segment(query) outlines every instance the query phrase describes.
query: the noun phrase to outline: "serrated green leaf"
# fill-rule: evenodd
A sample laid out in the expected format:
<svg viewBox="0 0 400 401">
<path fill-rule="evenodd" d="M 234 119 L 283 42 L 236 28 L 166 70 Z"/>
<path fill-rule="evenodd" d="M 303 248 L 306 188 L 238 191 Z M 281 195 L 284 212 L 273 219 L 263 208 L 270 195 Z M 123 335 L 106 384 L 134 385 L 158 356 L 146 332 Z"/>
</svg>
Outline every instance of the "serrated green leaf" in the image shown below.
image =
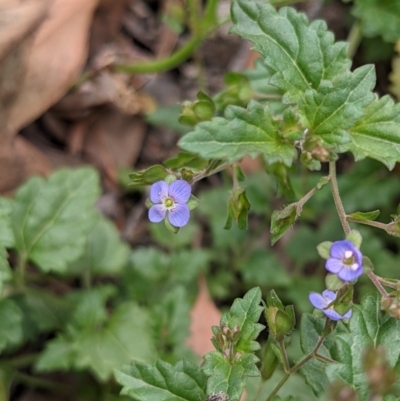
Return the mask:
<svg viewBox="0 0 400 401">
<path fill-rule="evenodd" d="M 100 193 L 98 172 L 88 167 L 75 170 L 63 169 L 51 175 L 48 180 L 37 177 L 31 179 L 18 190 L 15 197 L 15 202 L 11 220 L 15 237 L 15 247 L 22 259 L 32 261 L 41 269 L 45 271 L 54 271 L 61 272 L 65 271 L 69 263 L 78 258 L 84 250 L 86 235 L 95 223 L 95 217 L 94 204 Z"/>
<path fill-rule="evenodd" d="M 318 90 L 311 90 L 307 91 L 299 103 L 299 113 L 304 126 L 309 129 L 309 133 L 310 137 L 318 137 L 323 141 L 323 145 L 341 145 L 349 143 L 352 140 L 347 130 L 352 127 L 354 123 L 364 115 L 363 108 L 373 101 L 374 96 L 371 91 L 375 85 L 375 73 L 374 66 L 370 65 L 366 65 L 357 69 L 351 73 L 342 74 L 332 85 L 331 83 L 322 85 Z"/>
<path fill-rule="evenodd" d="M 108 275 L 114 275 L 120 273 L 128 261 L 129 253 L 129 246 L 121 240 L 120 235 L 114 224 L 99 213 L 96 213 L 96 223 L 92 230 L 87 234 L 87 242 L 82 256 L 70 265 L 67 272 L 69 273 L 82 275 L 86 271 L 93 275 L 99 274 Z"/>
<path fill-rule="evenodd" d="M 361 19 L 361 27 L 363 35 L 367 37 L 374 37 L 379 35 L 383 37 L 383 39 L 389 42 L 394 42 L 400 38 L 400 2 L 389 0 L 356 0 L 352 12 L 353 15 Z"/>
<path fill-rule="evenodd" d="M 77 326 L 71 326 L 67 332 L 48 342 L 44 351 L 39 358 L 36 365 L 37 371 L 67 370 L 71 369 L 78 370 L 86 369 L 92 372 L 99 380 L 104 382 L 110 378 L 114 369 L 132 360 L 147 361 L 152 360 L 155 355 L 154 345 L 150 336 L 150 321 L 148 313 L 134 303 L 126 303 L 119 306 L 102 327 L 87 327 L 81 331 Z"/>
<path fill-rule="evenodd" d="M 122 393 L 130 396 L 139 401 L 204 401 L 206 397 L 205 391 L 206 385 L 206 378 L 204 374 L 198 366 L 187 361 L 180 361 L 174 366 L 158 359 L 153 365 L 134 362 L 130 366 L 125 366 L 115 371 L 115 379 L 123 386 Z"/>
<path fill-rule="evenodd" d="M 400 161 L 400 104 L 395 104 L 393 100 L 389 96 L 385 96 L 379 99 L 376 96 L 374 101 L 364 109 L 365 116 L 358 120 L 350 130 L 351 142 L 348 147 L 350 151 L 354 154 L 356 161 L 369 157 L 377 160 L 386 165 L 389 170 L 393 169 L 395 163 Z"/>
<path fill-rule="evenodd" d="M 369 397 L 368 383 L 366 375 L 363 371 L 363 352 L 369 344 L 376 346 L 380 345 L 384 346 L 387 352 L 387 359 L 390 366 L 397 369 L 400 365 L 400 338 L 398 334 L 400 330 L 400 321 L 382 313 L 381 311 L 379 295 L 375 293 L 367 296 L 363 299 L 360 306 L 353 306 L 353 315 L 349 323 L 349 330 L 340 334 L 337 334 L 336 345 L 332 350 L 332 357 L 340 363 L 333 365 L 328 365 L 326 369 L 326 373 L 330 381 L 338 379 L 347 383 L 354 387 L 359 395 L 360 401 L 366 401 Z"/>
<path fill-rule="evenodd" d="M 278 126 L 268 105 L 262 105 L 252 100 L 246 109 L 234 106 L 228 107 L 225 112 L 225 118 L 216 117 L 211 120 L 197 125 L 195 130 L 184 136 L 179 142 L 179 146 L 185 150 L 199 155 L 204 158 L 220 158 L 235 161 L 249 154 L 252 158 L 262 153 L 268 163 L 282 162 L 289 167 L 296 158 L 297 153 L 293 145 L 279 134 Z"/>
<path fill-rule="evenodd" d="M 0 302 L 0 354 L 4 349 L 18 345 L 23 341 L 23 336 L 22 323 L 23 317 L 22 312 L 18 306 L 10 299 L 2 299 Z"/>
<path fill-rule="evenodd" d="M 380 210 L 374 210 L 376 211 L 364 212 L 355 212 L 348 215 L 347 217 L 361 221 L 374 221 L 380 214 Z"/>
<path fill-rule="evenodd" d="M 229 312 L 223 314 L 221 318 L 221 323 L 225 324 L 229 329 L 234 330 L 238 326 L 241 334 L 239 340 L 234 346 L 234 351 L 241 353 L 253 352 L 261 348 L 258 342 L 254 341 L 258 335 L 265 327 L 257 322 L 264 308 L 260 304 L 262 295 L 260 288 L 256 287 L 248 291 L 243 298 L 236 298 L 232 305 Z"/>
<path fill-rule="evenodd" d="M 245 383 L 245 378 L 249 376 L 259 376 L 260 373 L 256 365 L 259 359 L 253 354 L 244 354 L 236 358 L 230 362 L 222 353 L 215 351 L 205 355 L 202 369 L 209 378 L 207 384 L 207 394 L 213 394 L 218 392 L 222 392 L 228 395 L 230 400 L 239 400 L 243 391 Z"/>
<path fill-rule="evenodd" d="M 349 68 L 351 62 L 346 58 L 347 46 L 344 42 L 334 43 L 334 37 L 332 33 L 327 31 L 327 27 L 324 21 L 315 21 L 310 24 L 305 15 L 297 12 L 291 8 L 284 7 L 277 12 L 273 7 L 263 2 L 237 0 L 232 3 L 232 18 L 234 25 L 231 31 L 255 43 L 254 47 L 264 58 L 264 62 L 274 73 L 270 83 L 284 90 L 286 101 L 298 101 L 307 90 L 319 88 L 322 82 L 333 79 L 343 71 Z"/>
</svg>

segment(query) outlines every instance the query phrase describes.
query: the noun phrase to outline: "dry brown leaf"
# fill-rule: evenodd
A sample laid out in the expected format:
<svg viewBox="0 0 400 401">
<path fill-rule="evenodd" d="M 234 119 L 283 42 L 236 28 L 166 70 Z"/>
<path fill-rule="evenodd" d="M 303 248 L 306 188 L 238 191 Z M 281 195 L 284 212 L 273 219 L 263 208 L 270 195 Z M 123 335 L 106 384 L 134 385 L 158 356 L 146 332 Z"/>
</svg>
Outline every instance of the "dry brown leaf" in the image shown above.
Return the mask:
<svg viewBox="0 0 400 401">
<path fill-rule="evenodd" d="M 212 326 L 219 325 L 221 314 L 211 298 L 208 291 L 205 279 L 203 277 L 199 279 L 199 292 L 195 303 L 191 311 L 191 317 L 190 336 L 186 342 L 197 355 L 202 356 L 205 354 L 214 350 L 211 340 L 212 335 L 211 328 Z"/>
<path fill-rule="evenodd" d="M 27 41 L 22 41 L 9 56 L 15 57 L 15 53 L 20 52 L 17 68 L 7 70 L 7 81 L 18 81 L 19 85 L 15 94 L 13 101 L 8 109 L 5 123 L 9 132 L 15 132 L 22 127 L 36 118 L 62 97 L 76 80 L 86 60 L 89 29 L 93 12 L 98 0 L 49 0 L 46 18 L 36 31 L 28 49 L 26 45 Z M 26 3 L 14 0 L 15 6 Z M 30 2 L 43 3 L 43 0 L 33 0 Z M 19 75 L 21 70 L 25 71 L 23 76 Z M 19 21 L 14 21 L 14 24 L 19 24 Z"/>
<path fill-rule="evenodd" d="M 116 184 L 118 181 L 118 168 L 123 167 L 128 167 L 133 166 L 141 150 L 145 134 L 145 124 L 142 117 L 136 116 L 123 115 L 116 110 L 110 109 L 100 114 L 94 125 L 89 128 L 84 140 L 83 147 L 83 152 L 88 155 L 89 159 L 103 170 L 112 183 Z"/>
</svg>

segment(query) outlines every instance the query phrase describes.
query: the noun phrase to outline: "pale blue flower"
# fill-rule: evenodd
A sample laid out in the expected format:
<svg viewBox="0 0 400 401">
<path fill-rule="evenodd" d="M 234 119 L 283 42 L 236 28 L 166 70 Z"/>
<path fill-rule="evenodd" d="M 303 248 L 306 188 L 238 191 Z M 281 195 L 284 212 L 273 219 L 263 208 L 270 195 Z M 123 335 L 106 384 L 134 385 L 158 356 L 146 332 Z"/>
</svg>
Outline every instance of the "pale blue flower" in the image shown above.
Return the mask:
<svg viewBox="0 0 400 401">
<path fill-rule="evenodd" d="M 342 316 L 338 312 L 334 310 L 333 306 L 328 307 L 329 304 L 333 302 L 336 298 L 337 294 L 334 292 L 329 290 L 325 290 L 320 294 L 312 291 L 309 295 L 309 299 L 312 305 L 316 308 L 320 310 L 330 319 L 336 321 L 344 319 L 349 319 L 352 314 L 352 310 L 349 310 L 346 314 Z"/>
<path fill-rule="evenodd" d="M 188 223 L 190 216 L 190 211 L 187 202 L 189 201 L 191 194 L 191 187 L 186 180 L 176 180 L 169 184 L 164 181 L 158 181 L 151 186 L 150 193 L 150 199 L 153 204 L 150 208 L 148 214 L 149 220 L 154 223 L 160 222 L 167 217 L 169 222 L 176 227 L 183 227 Z"/>
<path fill-rule="evenodd" d="M 338 276 L 342 280 L 346 282 L 352 281 L 359 277 L 363 272 L 362 257 L 361 253 L 350 240 L 341 240 L 333 243 L 330 249 L 330 258 L 326 262 L 325 266 L 328 271 Z"/>
</svg>

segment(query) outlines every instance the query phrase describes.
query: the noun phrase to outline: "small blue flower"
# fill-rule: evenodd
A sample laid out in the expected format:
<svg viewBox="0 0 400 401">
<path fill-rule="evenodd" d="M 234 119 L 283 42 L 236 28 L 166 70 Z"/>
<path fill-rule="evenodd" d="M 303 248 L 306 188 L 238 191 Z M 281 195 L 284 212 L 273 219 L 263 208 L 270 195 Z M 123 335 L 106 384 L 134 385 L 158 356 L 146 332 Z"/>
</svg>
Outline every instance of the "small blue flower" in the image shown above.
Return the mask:
<svg viewBox="0 0 400 401">
<path fill-rule="evenodd" d="M 150 199 L 153 204 L 149 210 L 148 216 L 150 221 L 154 223 L 158 223 L 165 219 L 166 215 L 171 225 L 178 227 L 183 227 L 188 223 L 190 216 L 190 211 L 187 202 L 189 201 L 191 194 L 191 187 L 186 180 L 176 180 L 169 184 L 164 181 L 158 181 L 151 186 L 150 193 Z"/>
<path fill-rule="evenodd" d="M 341 240 L 333 243 L 330 249 L 330 258 L 326 262 L 325 266 L 328 271 L 334 274 L 337 274 L 340 279 L 346 282 L 352 281 L 359 277 L 363 272 L 362 257 L 361 253 L 350 240 Z"/>
<path fill-rule="evenodd" d="M 333 302 L 336 298 L 337 294 L 335 292 L 328 290 L 322 291 L 322 295 L 318 293 L 312 292 L 309 295 L 309 299 L 312 305 L 316 308 L 320 310 L 330 319 L 336 321 L 344 319 L 349 319 L 352 314 L 352 310 L 350 310 L 343 316 L 334 310 L 333 306 L 328 307 L 329 304 Z"/>
</svg>

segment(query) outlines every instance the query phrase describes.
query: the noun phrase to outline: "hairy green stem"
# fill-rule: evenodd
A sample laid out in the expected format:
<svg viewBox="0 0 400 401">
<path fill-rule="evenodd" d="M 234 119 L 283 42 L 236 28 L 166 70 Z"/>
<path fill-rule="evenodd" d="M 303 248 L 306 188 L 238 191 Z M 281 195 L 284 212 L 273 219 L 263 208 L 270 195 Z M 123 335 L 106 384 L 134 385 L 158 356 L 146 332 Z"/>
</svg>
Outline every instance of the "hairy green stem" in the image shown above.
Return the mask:
<svg viewBox="0 0 400 401">
<path fill-rule="evenodd" d="M 269 395 L 266 399 L 265 401 L 271 401 L 273 397 L 277 394 L 280 389 L 289 378 L 291 374 L 295 373 L 295 372 L 311 359 L 317 355 L 317 352 L 323 343 L 325 339 L 325 336 L 320 336 L 318 341 L 313 350 L 300 361 L 291 368 L 289 370 L 282 378 Z"/>
<path fill-rule="evenodd" d="M 347 221 L 353 222 L 370 226 L 382 229 L 386 231 L 387 229 L 387 224 L 382 223 L 374 221 L 368 220 L 360 220 L 356 218 L 354 218 L 350 216 L 346 216 Z"/>
<path fill-rule="evenodd" d="M 381 284 L 381 281 L 379 277 L 375 275 L 372 271 L 368 271 L 367 275 L 372 282 L 380 293 L 384 297 L 388 295 L 388 294 Z"/>
<path fill-rule="evenodd" d="M 277 341 L 279 348 L 283 357 L 283 365 L 285 373 L 289 373 L 290 375 L 290 365 L 286 349 L 284 345 L 284 340 L 280 340 L 282 341 Z"/>
<path fill-rule="evenodd" d="M 347 236 L 351 230 L 348 223 L 346 213 L 344 209 L 343 204 L 341 200 L 338 186 L 337 182 L 336 171 L 336 162 L 330 162 L 329 165 L 330 179 L 333 197 L 334 201 L 338 214 L 341 223 L 344 231 Z"/>
</svg>

